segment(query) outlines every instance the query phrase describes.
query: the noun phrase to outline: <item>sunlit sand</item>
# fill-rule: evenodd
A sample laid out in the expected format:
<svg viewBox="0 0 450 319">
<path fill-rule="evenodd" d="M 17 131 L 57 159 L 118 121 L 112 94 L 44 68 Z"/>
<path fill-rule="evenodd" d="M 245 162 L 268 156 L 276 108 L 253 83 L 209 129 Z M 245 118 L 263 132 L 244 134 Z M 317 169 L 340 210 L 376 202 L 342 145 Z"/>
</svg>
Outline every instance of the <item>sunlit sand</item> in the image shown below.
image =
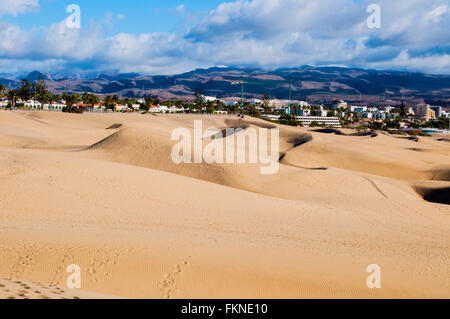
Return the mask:
<svg viewBox="0 0 450 319">
<path fill-rule="evenodd" d="M 357 136 L 344 129 L 344 135 L 278 125 L 251 118 L 240 120 L 235 116 L 120 114 L 67 114 L 52 112 L 0 111 L 0 279 L 0 298 L 42 297 L 92 298 L 106 296 L 139 298 L 450 298 L 450 206 L 444 202 L 450 197 L 450 143 L 436 137 L 419 137 L 418 142 L 397 135 Z M 273 175 L 260 175 L 260 164 L 174 164 L 170 156 L 172 147 L 171 132 L 178 127 L 193 128 L 195 118 L 203 121 L 203 125 L 217 128 L 275 126 L 280 129 L 280 171 Z M 66 291 L 66 266 L 76 264 L 81 267 L 82 291 Z M 382 269 L 382 289 L 368 289 L 366 267 L 377 263 Z M 42 293 L 29 293 L 20 283 Z M 39 283 L 41 287 L 31 287 L 29 283 Z"/>
</svg>

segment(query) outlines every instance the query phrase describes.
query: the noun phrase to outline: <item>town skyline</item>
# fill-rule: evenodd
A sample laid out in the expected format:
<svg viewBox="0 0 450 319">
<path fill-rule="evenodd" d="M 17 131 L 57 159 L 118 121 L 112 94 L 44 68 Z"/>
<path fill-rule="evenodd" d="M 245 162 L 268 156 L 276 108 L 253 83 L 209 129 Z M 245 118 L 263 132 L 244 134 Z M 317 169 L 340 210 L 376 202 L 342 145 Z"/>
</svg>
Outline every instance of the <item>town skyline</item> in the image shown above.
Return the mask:
<svg viewBox="0 0 450 319">
<path fill-rule="evenodd" d="M 50 91 L 56 95 L 65 92 L 82 94 L 88 92 L 102 96 L 115 94 L 122 97 L 139 98 L 154 96 L 161 100 L 193 100 L 198 89 L 206 95 L 228 99 L 233 98 L 241 100 L 241 85 L 232 85 L 244 80 L 244 99 L 261 99 L 266 92 L 273 99 L 288 99 L 290 81 L 291 85 L 291 99 L 302 100 L 317 104 L 325 100 L 342 99 L 352 103 L 384 106 L 389 105 L 399 106 L 401 101 L 413 105 L 424 102 L 434 105 L 448 106 L 450 102 L 447 89 L 450 85 L 450 76 L 391 71 L 384 71 L 331 67 L 319 67 L 304 66 L 299 68 L 279 69 L 272 71 L 266 71 L 259 69 L 231 68 L 220 68 L 198 69 L 190 72 L 169 76 L 146 76 L 135 73 L 121 74 L 112 72 L 87 74 L 83 76 L 55 74 L 42 74 L 38 71 L 7 78 L 0 76 L 0 84 L 5 84 L 9 90 L 19 87 L 21 79 L 25 79 L 32 83 L 36 82 L 41 75 Z"/>
</svg>

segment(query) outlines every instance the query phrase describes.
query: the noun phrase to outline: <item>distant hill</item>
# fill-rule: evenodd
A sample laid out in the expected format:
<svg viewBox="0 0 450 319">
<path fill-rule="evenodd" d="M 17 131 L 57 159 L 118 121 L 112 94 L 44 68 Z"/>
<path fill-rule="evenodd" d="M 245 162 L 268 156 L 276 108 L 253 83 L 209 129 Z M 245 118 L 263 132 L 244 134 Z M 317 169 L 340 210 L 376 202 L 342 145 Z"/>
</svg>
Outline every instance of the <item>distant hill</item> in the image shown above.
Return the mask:
<svg viewBox="0 0 450 319">
<path fill-rule="evenodd" d="M 6 85 L 9 89 L 13 88 L 17 85 L 17 81 L 4 78 L 0 78 L 0 85 Z"/>
<path fill-rule="evenodd" d="M 230 85 L 234 81 L 242 80 L 253 83 L 244 84 L 245 98 L 261 98 L 266 91 L 271 98 L 288 99 L 288 81 L 292 80 L 292 99 L 297 100 L 306 100 L 312 103 L 319 103 L 326 99 L 343 99 L 355 103 L 388 104 L 398 104 L 402 99 L 406 102 L 415 103 L 423 101 L 434 104 L 443 105 L 450 105 L 450 75 L 433 75 L 418 73 L 369 70 L 351 68 L 302 66 L 297 68 L 289 68 L 266 71 L 258 69 L 240 68 L 219 68 L 199 69 L 178 75 L 164 76 L 145 76 L 134 73 L 122 74 L 116 72 L 96 74 L 82 77 L 78 76 L 44 75 L 48 87 L 51 91 L 60 93 L 64 91 L 81 93 L 90 92 L 101 95 L 110 95 L 115 94 L 128 97 L 156 96 L 161 99 L 179 99 L 186 100 L 193 99 L 196 90 L 200 89 L 205 95 L 211 95 L 221 98 L 239 98 L 241 90 L 240 85 Z M 25 78 L 33 82 L 38 79 L 40 72 L 34 71 Z M 8 88 L 18 84 L 18 80 L 0 79 L 0 83 L 7 82 Z"/>
<path fill-rule="evenodd" d="M 41 73 L 42 75 L 43 80 L 48 81 L 52 81 L 52 79 L 50 75 L 48 74 L 43 74 L 41 72 L 37 71 L 34 71 L 30 73 L 24 78 L 27 80 L 32 83 L 33 83 L 40 79 Z"/>
</svg>

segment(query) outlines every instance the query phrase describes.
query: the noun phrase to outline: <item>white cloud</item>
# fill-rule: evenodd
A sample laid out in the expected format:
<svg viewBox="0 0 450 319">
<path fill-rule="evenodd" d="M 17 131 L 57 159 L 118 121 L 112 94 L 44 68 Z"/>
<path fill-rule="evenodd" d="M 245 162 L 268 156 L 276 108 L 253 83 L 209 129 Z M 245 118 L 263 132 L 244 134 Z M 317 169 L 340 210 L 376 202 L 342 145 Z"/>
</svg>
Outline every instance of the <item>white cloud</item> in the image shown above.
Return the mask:
<svg viewBox="0 0 450 319">
<path fill-rule="evenodd" d="M 184 4 L 181 4 L 176 7 L 176 11 L 181 14 L 182 13 L 186 10 L 186 8 Z"/>
<path fill-rule="evenodd" d="M 366 8 L 373 1 L 321 0 L 312 1 L 304 0 L 255 0 L 224 3 L 214 10 L 200 23 L 191 28 L 187 35 L 198 45 L 218 47 L 218 53 L 207 56 L 214 62 L 252 64 L 269 67 L 294 66 L 304 64 L 336 64 L 361 67 L 366 67 L 384 61 L 398 61 L 398 66 L 406 69 L 435 72 L 432 63 L 420 63 L 421 59 L 428 61 L 445 61 L 446 54 L 450 53 L 450 23 L 448 5 L 449 0 L 414 0 L 402 1 L 380 0 L 376 2 L 381 6 L 382 29 L 370 30 L 366 24 L 367 15 Z M 397 58 L 402 50 L 410 50 L 412 56 L 419 56 L 411 61 L 418 63 L 402 64 Z M 450 73 L 450 65 L 443 65 L 438 69 L 442 72 Z M 214 57 L 220 57 L 221 61 L 215 61 Z M 396 63 L 388 64 L 394 68 Z"/>
<path fill-rule="evenodd" d="M 448 5 L 440 5 L 433 10 L 429 12 L 425 15 L 425 19 L 428 21 L 431 21 L 435 23 L 439 23 L 444 15 L 449 11 L 449 9 Z"/>
<path fill-rule="evenodd" d="M 19 27 L 0 21 L 0 52 L 3 52 L 2 57 L 7 58 L 12 58 L 22 53 L 27 43 L 28 39 L 28 35 L 22 31 Z"/>
<path fill-rule="evenodd" d="M 38 0 L 0 0 L 0 16 L 7 15 L 11 15 L 16 16 L 21 13 L 38 9 L 39 7 Z"/>
<path fill-rule="evenodd" d="M 430 73 L 437 74 L 445 73 L 450 74 L 450 54 L 432 55 L 416 57 L 411 57 L 407 50 L 403 50 L 398 56 L 393 59 L 388 61 L 384 61 L 376 63 L 369 63 L 368 66 L 372 68 L 383 69 L 395 69 L 393 70 L 409 69 L 413 65 L 415 70 L 425 70 Z"/>
<path fill-rule="evenodd" d="M 155 33 L 135 34 L 121 33 L 111 36 L 104 35 L 109 29 L 109 24 L 85 26 L 80 30 L 67 28 L 63 22 L 44 28 L 23 30 L 15 26 L 0 22 L 0 59 L 25 60 L 24 67 L 30 65 L 29 61 L 41 61 L 43 66 L 94 69 L 118 69 L 124 72 L 171 73 L 187 71 L 193 68 L 220 65 L 258 66 L 268 68 L 296 66 L 305 64 L 318 65 L 343 65 L 360 67 L 387 68 L 450 74 L 450 25 L 448 0 L 415 0 L 401 1 L 379 0 L 382 17 L 382 28 L 371 30 L 366 25 L 367 14 L 366 7 L 373 1 L 323 0 L 254 0 L 223 3 L 184 33 Z M 185 11 L 185 5 L 180 5 L 176 11 Z"/>
</svg>

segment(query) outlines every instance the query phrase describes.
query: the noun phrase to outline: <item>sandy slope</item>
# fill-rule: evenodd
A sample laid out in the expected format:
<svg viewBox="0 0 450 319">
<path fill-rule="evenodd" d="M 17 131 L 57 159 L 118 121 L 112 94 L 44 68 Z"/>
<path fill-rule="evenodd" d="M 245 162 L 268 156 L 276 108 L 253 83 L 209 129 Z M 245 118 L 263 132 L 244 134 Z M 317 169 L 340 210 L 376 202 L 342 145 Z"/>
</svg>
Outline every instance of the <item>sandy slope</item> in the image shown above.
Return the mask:
<svg viewBox="0 0 450 319">
<path fill-rule="evenodd" d="M 418 142 L 382 135 L 372 138 L 319 133 L 311 130 L 280 126 L 281 150 L 284 155 L 279 174 L 261 176 L 258 164 L 188 164 L 174 165 L 170 158 L 172 129 L 179 127 L 193 128 L 193 119 L 202 119 L 205 127 L 214 126 L 221 129 L 231 126 L 257 127 L 268 123 L 257 120 L 248 120 L 238 123 L 235 117 L 178 115 L 160 116 L 133 114 L 90 114 L 76 115 L 40 112 L 0 112 L 0 278 L 63 286 L 68 275 L 65 268 L 71 264 L 81 265 L 83 290 L 118 296 L 153 298 L 241 297 L 290 298 L 317 297 L 420 297 L 450 298 L 450 206 L 423 201 L 424 191 L 448 188 L 449 144 L 433 138 L 421 138 Z M 382 289 L 371 290 L 366 287 L 366 267 L 374 262 L 382 267 Z"/>
</svg>

